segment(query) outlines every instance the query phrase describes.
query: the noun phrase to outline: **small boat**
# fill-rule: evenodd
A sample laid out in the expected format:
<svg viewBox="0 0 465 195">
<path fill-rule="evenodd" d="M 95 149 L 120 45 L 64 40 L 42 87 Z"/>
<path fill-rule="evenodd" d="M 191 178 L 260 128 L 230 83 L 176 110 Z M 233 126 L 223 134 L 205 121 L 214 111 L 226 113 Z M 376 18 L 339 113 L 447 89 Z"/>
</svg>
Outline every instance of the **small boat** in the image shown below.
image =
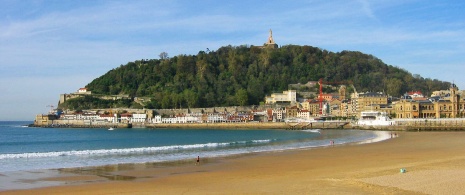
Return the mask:
<svg viewBox="0 0 465 195">
<path fill-rule="evenodd" d="M 115 130 L 113 129 L 115 128 L 111 127 L 107 130 Z"/>
</svg>

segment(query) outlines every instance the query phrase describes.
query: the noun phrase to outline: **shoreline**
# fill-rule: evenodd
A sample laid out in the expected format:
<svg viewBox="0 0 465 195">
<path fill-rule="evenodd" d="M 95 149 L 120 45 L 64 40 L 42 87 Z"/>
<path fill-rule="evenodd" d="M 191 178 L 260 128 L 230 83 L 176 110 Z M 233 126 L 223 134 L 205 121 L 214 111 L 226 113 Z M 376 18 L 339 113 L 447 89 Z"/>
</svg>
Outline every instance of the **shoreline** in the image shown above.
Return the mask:
<svg viewBox="0 0 465 195">
<path fill-rule="evenodd" d="M 178 160 L 174 160 L 154 162 L 140 162 L 100 165 L 96 165 L 79 167 L 59 168 L 13 171 L 0 172 L 0 181 L 2 181 L 2 176 L 6 178 L 9 177 L 17 177 L 16 181 L 8 180 L 3 180 L 9 183 L 9 185 L 1 184 L 3 182 L 0 182 L 0 194 L 2 191 L 21 190 L 67 185 L 71 183 L 76 184 L 80 183 L 78 178 L 91 178 L 100 177 L 100 181 L 106 180 L 111 181 L 131 180 L 137 178 L 118 175 L 115 175 L 107 172 L 124 171 L 133 171 L 143 169 L 147 169 L 165 167 L 177 167 L 191 164 L 193 162 L 188 159 L 182 159 Z M 389 134 L 385 131 L 378 131 L 377 133 L 373 133 L 374 137 L 351 142 L 337 141 L 334 145 L 324 144 L 325 145 L 308 146 L 304 148 L 292 148 L 276 150 L 270 150 L 241 153 L 234 153 L 226 155 L 212 156 L 207 155 L 202 157 L 202 164 L 208 164 L 222 161 L 226 159 L 232 159 L 247 156 L 260 155 L 281 152 L 286 152 L 298 150 L 304 150 L 327 147 L 343 147 L 347 145 L 368 144 L 389 139 Z M 31 184 L 34 183 L 34 185 L 22 185 L 20 184 Z M 329 144 L 330 139 L 326 138 Z M 327 131 L 335 131 L 333 130 L 324 130 Z M 86 175 L 90 173 L 92 175 Z"/>
<path fill-rule="evenodd" d="M 367 130 L 390 131 L 465 131 L 465 120 L 460 119 L 454 120 L 446 120 L 440 121 L 429 119 L 431 120 L 420 120 L 402 121 L 397 125 L 382 126 L 362 125 L 364 126 L 354 124 L 350 121 L 322 121 L 300 122 L 234 122 L 212 123 L 147 123 L 143 122 L 137 123 L 115 123 L 85 124 L 81 121 L 73 122 L 73 120 L 51 120 L 50 124 L 45 125 L 29 124 L 28 127 L 56 128 L 54 127 L 63 128 L 137 128 L 160 129 L 182 128 L 183 129 L 229 129 L 233 130 L 264 129 L 300 130 L 309 129 L 352 129 Z"/>
<path fill-rule="evenodd" d="M 212 129 L 235 129 L 239 130 L 260 129 L 274 129 L 291 130 L 314 129 L 342 129 L 345 122 L 316 122 L 300 124 L 296 123 L 274 122 L 248 122 L 246 123 L 174 123 L 146 124 L 145 127 L 148 128 L 176 128 L 197 129 L 201 128 Z"/>
<path fill-rule="evenodd" d="M 68 182 L 69 185 L 22 190 L 2 191 L 0 194 L 29 194 L 33 193 L 48 194 L 74 194 L 78 192 L 82 194 L 152 194 L 156 193 L 167 194 L 180 194 L 184 193 L 197 194 L 211 193 L 216 194 L 281 194 L 285 193 L 298 194 L 335 194 L 343 192 L 349 194 L 465 194 L 465 169 L 462 165 L 465 161 L 465 157 L 463 153 L 465 132 L 398 132 L 399 137 L 375 143 L 326 147 L 263 153 L 220 159 L 201 159 L 201 165 L 195 165 L 194 161 L 171 165 L 148 166 L 140 165 L 122 165 L 95 167 L 80 175 L 63 175 L 59 177 L 42 178 L 41 181 L 55 181 Z M 407 169 L 406 173 L 399 173 L 400 168 Z"/>
</svg>

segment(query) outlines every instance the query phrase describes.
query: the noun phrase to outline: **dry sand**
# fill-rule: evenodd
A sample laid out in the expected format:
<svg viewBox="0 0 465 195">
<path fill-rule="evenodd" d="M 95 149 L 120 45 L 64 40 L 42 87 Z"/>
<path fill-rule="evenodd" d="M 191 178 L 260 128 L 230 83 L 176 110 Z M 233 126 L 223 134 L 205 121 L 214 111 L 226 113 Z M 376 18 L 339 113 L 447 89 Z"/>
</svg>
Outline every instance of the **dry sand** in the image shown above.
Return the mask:
<svg viewBox="0 0 465 195">
<path fill-rule="evenodd" d="M 27 190 L 5 191 L 0 194 L 465 194 L 465 132 L 401 132 L 399 137 L 376 143 L 359 145 L 351 145 L 250 155 L 224 159 L 201 159 L 201 165 L 195 165 L 195 158 L 189 163 L 165 166 L 129 165 L 114 167 L 103 167 L 82 172 L 76 176 L 63 173 L 63 177 L 44 178 L 44 180 L 55 180 L 66 181 L 71 184 L 61 186 Z M 405 168 L 407 173 L 400 173 L 400 168 Z M 108 180 L 112 178 L 123 178 L 118 181 Z"/>
</svg>

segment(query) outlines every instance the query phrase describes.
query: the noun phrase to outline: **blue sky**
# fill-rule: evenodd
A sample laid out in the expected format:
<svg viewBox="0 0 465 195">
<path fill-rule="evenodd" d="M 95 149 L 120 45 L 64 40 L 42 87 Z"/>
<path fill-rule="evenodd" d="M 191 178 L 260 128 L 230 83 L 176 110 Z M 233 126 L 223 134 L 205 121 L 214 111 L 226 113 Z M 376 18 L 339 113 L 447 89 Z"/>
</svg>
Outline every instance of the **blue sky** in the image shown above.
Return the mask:
<svg viewBox="0 0 465 195">
<path fill-rule="evenodd" d="M 461 90 L 465 88 L 465 1 L 459 0 L 452 1 L 404 0 L 309 0 L 283 1 L 279 0 L 259 1 L 250 0 L 222 1 L 206 0 L 202 1 L 154 0 L 141 1 L 57 0 L 0 0 L 0 100 L 0 120 L 33 120 L 36 114 L 45 113 L 50 109 L 46 105 L 57 105 L 59 94 L 74 92 L 108 71 L 130 61 L 141 59 L 157 58 L 161 52 L 167 52 L 171 56 L 182 54 L 195 54 L 207 48 L 214 50 L 227 45 L 261 45 L 267 40 L 269 29 L 273 29 L 273 36 L 278 45 L 309 45 L 335 52 L 344 50 L 359 51 L 376 56 L 387 64 L 402 68 L 413 74 L 418 74 L 425 78 L 437 79 L 456 83 Z"/>
</svg>

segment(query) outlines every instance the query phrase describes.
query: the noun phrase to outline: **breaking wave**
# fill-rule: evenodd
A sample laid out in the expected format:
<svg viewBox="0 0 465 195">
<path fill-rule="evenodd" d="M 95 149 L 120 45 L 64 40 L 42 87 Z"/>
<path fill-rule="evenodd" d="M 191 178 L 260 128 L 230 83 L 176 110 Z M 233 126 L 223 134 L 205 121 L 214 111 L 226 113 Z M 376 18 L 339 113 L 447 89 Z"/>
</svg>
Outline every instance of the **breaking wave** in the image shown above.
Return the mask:
<svg viewBox="0 0 465 195">
<path fill-rule="evenodd" d="M 237 141 L 236 142 L 220 143 L 193 144 L 189 145 L 175 145 L 171 146 L 149 147 L 134 148 L 112 149 L 84 150 L 80 151 L 59 151 L 49 152 L 31 153 L 9 154 L 0 154 L 0 159 L 32 158 L 58 157 L 61 156 L 99 156 L 110 155 L 133 154 L 138 154 L 159 152 L 191 150 L 206 148 L 221 148 L 233 146 L 253 145 L 257 145 L 269 143 L 274 140 L 267 139 L 265 140 Z"/>
</svg>

